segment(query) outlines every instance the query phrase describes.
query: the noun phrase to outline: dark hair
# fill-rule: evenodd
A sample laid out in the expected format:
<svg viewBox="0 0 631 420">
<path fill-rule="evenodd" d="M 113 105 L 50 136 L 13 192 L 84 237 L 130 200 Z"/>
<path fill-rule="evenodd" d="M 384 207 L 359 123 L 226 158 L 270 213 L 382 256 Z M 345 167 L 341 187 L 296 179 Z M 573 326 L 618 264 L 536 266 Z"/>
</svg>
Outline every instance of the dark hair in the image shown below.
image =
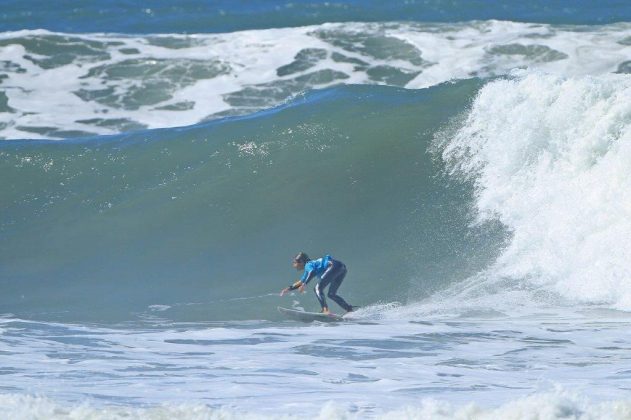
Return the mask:
<svg viewBox="0 0 631 420">
<path fill-rule="evenodd" d="M 294 257 L 294 261 L 301 263 L 305 263 L 309 261 L 311 261 L 310 260 L 309 256 L 305 253 L 304 252 L 300 252 Z"/>
</svg>

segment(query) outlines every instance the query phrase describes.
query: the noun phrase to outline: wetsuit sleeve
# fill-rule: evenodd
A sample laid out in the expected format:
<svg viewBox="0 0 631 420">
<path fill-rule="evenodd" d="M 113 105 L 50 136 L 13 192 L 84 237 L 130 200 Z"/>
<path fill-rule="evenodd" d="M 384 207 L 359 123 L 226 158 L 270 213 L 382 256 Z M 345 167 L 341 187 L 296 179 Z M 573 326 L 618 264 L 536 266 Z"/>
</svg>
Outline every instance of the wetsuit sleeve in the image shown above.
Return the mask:
<svg viewBox="0 0 631 420">
<path fill-rule="evenodd" d="M 302 283 L 306 285 L 309 281 L 315 277 L 316 271 L 317 270 L 313 269 L 309 271 L 306 270 L 301 278 Z"/>
<path fill-rule="evenodd" d="M 306 268 L 303 274 L 300 279 L 290 286 L 287 288 L 290 290 L 294 290 L 299 288 L 300 286 L 305 285 L 315 276 L 316 270 L 311 267 L 307 267 L 309 268 Z"/>
</svg>

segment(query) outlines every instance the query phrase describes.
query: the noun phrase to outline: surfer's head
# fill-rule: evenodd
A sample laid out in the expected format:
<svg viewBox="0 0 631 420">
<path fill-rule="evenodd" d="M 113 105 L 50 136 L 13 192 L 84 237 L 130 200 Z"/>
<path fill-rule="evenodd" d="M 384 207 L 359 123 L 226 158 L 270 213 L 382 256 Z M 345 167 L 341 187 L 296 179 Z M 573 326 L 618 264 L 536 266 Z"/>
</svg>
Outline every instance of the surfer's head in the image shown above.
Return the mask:
<svg viewBox="0 0 631 420">
<path fill-rule="evenodd" d="M 309 256 L 305 253 L 304 252 L 300 252 L 294 257 L 292 265 L 296 268 L 299 269 L 303 269 L 306 263 L 310 260 Z"/>
</svg>

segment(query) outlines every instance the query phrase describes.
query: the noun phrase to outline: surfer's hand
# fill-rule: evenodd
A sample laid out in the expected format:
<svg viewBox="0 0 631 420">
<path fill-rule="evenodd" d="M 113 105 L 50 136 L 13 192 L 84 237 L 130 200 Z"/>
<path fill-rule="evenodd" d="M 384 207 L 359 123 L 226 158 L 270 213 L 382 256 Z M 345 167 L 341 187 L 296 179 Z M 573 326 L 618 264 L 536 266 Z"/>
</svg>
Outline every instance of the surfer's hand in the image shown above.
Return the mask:
<svg viewBox="0 0 631 420">
<path fill-rule="evenodd" d="M 281 290 L 280 295 L 281 297 L 285 295 L 289 290 L 289 288 L 285 288 Z"/>
<path fill-rule="evenodd" d="M 298 289 L 300 293 L 305 293 L 305 285 L 304 283 L 300 285 Z"/>
</svg>

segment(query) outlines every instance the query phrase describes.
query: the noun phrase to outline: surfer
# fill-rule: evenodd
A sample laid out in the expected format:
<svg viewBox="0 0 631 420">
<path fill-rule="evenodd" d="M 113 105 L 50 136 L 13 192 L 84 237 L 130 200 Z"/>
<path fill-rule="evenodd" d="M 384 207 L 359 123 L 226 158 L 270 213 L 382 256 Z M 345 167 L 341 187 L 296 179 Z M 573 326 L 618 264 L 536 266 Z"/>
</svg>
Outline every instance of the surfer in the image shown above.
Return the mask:
<svg viewBox="0 0 631 420">
<path fill-rule="evenodd" d="M 320 278 L 314 289 L 316 295 L 322 309 L 322 313 L 328 314 L 329 311 L 324 294 L 324 289 L 329 286 L 327 296 L 337 303 L 341 307 L 348 312 L 352 312 L 354 307 L 346 302 L 341 296 L 337 295 L 337 291 L 341 284 L 347 272 L 346 265 L 339 261 L 334 259 L 329 254 L 323 257 L 312 261 L 306 253 L 300 252 L 293 260 L 292 265 L 299 271 L 304 270 L 302 277 L 292 285 L 281 290 L 280 295 L 282 296 L 290 291 L 298 289 L 300 292 L 304 292 L 305 287 L 315 276 Z"/>
</svg>

